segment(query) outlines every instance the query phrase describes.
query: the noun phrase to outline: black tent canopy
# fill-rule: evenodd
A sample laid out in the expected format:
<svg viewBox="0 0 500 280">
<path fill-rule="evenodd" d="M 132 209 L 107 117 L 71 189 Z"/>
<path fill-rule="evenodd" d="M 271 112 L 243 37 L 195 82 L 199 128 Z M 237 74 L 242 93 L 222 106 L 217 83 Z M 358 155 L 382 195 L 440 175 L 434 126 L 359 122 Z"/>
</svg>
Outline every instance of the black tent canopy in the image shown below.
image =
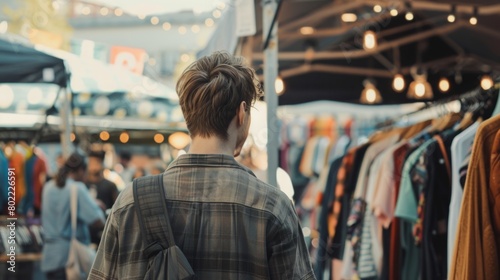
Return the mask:
<svg viewBox="0 0 500 280">
<path fill-rule="evenodd" d="M 2 38 L 0 40 L 0 83 L 50 83 L 59 85 L 61 87 L 66 87 L 67 83 L 67 76 L 63 60 L 39 51 L 27 44 L 17 42 L 11 38 Z"/>
</svg>

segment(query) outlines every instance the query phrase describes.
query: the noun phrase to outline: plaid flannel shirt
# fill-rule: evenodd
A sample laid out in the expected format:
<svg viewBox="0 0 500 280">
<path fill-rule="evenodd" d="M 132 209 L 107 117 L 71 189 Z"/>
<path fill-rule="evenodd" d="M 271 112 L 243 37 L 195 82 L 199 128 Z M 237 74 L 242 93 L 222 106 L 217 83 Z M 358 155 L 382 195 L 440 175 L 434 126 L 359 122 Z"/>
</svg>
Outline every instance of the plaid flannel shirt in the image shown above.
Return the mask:
<svg viewBox="0 0 500 280">
<path fill-rule="evenodd" d="M 167 206 L 176 245 L 180 247 L 199 279 L 315 279 L 299 221 L 293 206 L 288 197 L 277 188 L 264 183 L 256 178 L 252 172 L 238 164 L 233 157 L 225 155 L 202 155 L 188 154 L 180 157 L 173 162 L 163 174 Z M 142 237 L 134 205 L 133 191 L 130 184 L 119 196 L 106 223 L 103 235 L 89 279 L 143 279 L 149 262 L 143 254 L 146 245 Z"/>
</svg>

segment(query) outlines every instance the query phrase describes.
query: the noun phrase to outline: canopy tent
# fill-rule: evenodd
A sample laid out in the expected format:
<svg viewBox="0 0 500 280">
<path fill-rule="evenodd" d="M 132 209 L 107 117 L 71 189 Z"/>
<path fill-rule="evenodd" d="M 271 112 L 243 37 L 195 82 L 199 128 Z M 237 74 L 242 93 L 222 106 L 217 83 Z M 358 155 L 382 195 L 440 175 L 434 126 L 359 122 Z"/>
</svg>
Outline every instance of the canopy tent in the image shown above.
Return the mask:
<svg viewBox="0 0 500 280">
<path fill-rule="evenodd" d="M 74 93 L 92 93 L 107 94 L 117 92 L 130 92 L 155 98 L 161 98 L 176 101 L 178 97 L 175 90 L 151 79 L 134 73 L 121 67 L 115 65 L 107 64 L 101 61 L 90 58 L 83 58 L 74 54 L 65 51 L 39 46 L 35 46 L 38 50 L 54 56 L 64 61 L 70 73 L 70 90 Z"/>
<path fill-rule="evenodd" d="M 62 87 L 66 87 L 67 77 L 63 60 L 37 50 L 27 44 L 13 38 L 2 36 L 0 39 L 0 83 L 51 83 L 56 84 Z"/>
<path fill-rule="evenodd" d="M 500 72 L 500 57 L 495 47 L 500 43 L 500 34 L 496 29 L 500 23 L 500 4 L 490 0 L 482 0 L 471 3 L 454 0 L 438 1 L 414 1 L 409 4 L 391 1 L 343 1 L 319 0 L 317 1 L 283 1 L 277 18 L 279 23 L 278 35 L 279 41 L 279 67 L 280 75 L 285 82 L 285 92 L 279 99 L 279 105 L 287 105 L 319 100 L 328 100 L 358 103 L 365 79 L 370 78 L 375 81 L 376 87 L 380 90 L 384 104 L 396 104 L 420 101 L 433 101 L 461 94 L 479 86 L 480 78 L 483 74 L 495 74 Z M 406 95 L 408 85 L 413 79 L 411 72 L 414 65 L 427 73 L 427 78 L 433 89 L 434 97 L 426 100 L 409 99 Z M 260 74 L 263 67 L 262 10 L 256 7 L 257 15 L 258 32 L 253 38 L 247 38 L 242 49 L 252 49 L 244 54 L 251 59 Z M 374 31 L 378 44 L 373 50 L 364 50 L 363 45 L 363 33 L 368 30 Z M 395 92 L 392 88 L 392 79 L 397 72 L 404 75 L 406 87 L 402 93 Z M 442 94 L 438 88 L 438 80 L 444 76 L 450 81 L 450 91 Z M 352 13 L 357 17 L 355 22 L 343 22 L 340 16 L 345 13 Z M 476 15 L 477 25 L 469 24 L 469 18 Z M 448 21 L 449 14 L 454 14 L 455 20 L 452 24 Z M 412 12 L 413 18 L 406 20 L 407 12 Z M 393 9 L 397 9 L 397 16 L 390 15 Z M 374 5 L 380 5 L 380 9 L 374 12 Z"/>
</svg>

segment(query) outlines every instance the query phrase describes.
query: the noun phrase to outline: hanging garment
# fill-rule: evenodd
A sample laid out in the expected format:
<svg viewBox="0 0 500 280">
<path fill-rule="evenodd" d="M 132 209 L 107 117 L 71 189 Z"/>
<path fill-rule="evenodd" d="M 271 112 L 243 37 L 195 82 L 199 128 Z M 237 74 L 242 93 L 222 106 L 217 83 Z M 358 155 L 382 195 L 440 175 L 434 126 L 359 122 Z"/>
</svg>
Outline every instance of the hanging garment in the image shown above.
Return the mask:
<svg viewBox="0 0 500 280">
<path fill-rule="evenodd" d="M 6 205 L 7 207 L 8 199 L 8 186 L 9 188 L 8 171 L 9 163 L 2 150 L 0 150 L 0 214 Z"/>
<path fill-rule="evenodd" d="M 352 246 L 345 248 L 349 250 L 348 256 L 344 256 L 344 272 L 348 272 L 342 275 L 343 277 L 350 278 L 352 272 L 357 273 L 357 267 L 361 252 L 361 243 L 363 231 L 363 219 L 366 208 L 366 191 L 368 183 L 369 171 L 371 165 L 377 156 L 389 147 L 396 143 L 399 139 L 399 135 L 393 134 L 374 143 L 370 146 L 365 154 L 356 185 L 356 189 L 353 198 L 351 212 L 347 221 L 348 229 L 348 240 L 345 242 L 350 242 Z M 351 258 L 347 258 L 350 254 Z"/>
<path fill-rule="evenodd" d="M 500 248 L 500 129 L 496 134 L 493 146 L 491 157 L 490 185 L 490 190 L 492 195 L 490 197 L 490 207 L 491 211 L 492 221 L 494 228 L 496 239 L 497 248 Z"/>
<path fill-rule="evenodd" d="M 328 247 L 328 223 L 327 215 L 331 210 L 335 196 L 335 192 L 337 184 L 337 175 L 343 159 L 344 158 L 340 157 L 335 160 L 331 165 L 325 189 L 322 198 L 318 224 L 319 228 L 319 243 L 314 270 L 315 268 L 315 274 L 318 280 L 323 279 L 323 275 L 326 267 L 327 260 L 330 259 L 327 253 Z"/>
<path fill-rule="evenodd" d="M 493 145 L 497 134 L 500 129 L 500 116 L 496 116 L 483 122 L 479 127 L 474 141 L 470 163 L 471 168 L 468 171 L 459 218 L 459 222 L 454 247 L 451 269 L 449 275 L 449 279 L 473 279 L 477 280 L 500 279 L 499 254 L 499 248 L 496 242 L 495 237 L 494 225 L 492 221 L 491 211 L 493 196 L 498 190 L 498 186 L 494 186 L 490 185 L 491 165 L 491 156 L 493 153 Z"/>
<path fill-rule="evenodd" d="M 451 158 L 452 180 L 452 194 L 449 208 L 448 229 L 448 241 L 447 254 L 448 258 L 447 262 L 448 270 L 449 271 L 451 267 L 451 256 L 452 256 L 458 222 L 460 207 L 462 202 L 463 190 L 460 181 L 460 170 L 462 162 L 466 159 L 467 153 L 473 143 L 479 124 L 480 123 L 476 122 L 454 138 L 451 147 Z"/>
<path fill-rule="evenodd" d="M 41 201 L 43 189 L 43 185 L 45 184 L 47 176 L 47 168 L 46 161 L 39 157 L 35 164 L 34 169 L 34 181 L 33 185 L 34 189 L 34 207 L 36 212 L 40 211 L 41 209 Z"/>
<path fill-rule="evenodd" d="M 343 279 L 342 276 L 344 273 L 344 264 L 343 259 L 347 258 L 348 252 L 347 246 L 350 242 L 346 242 L 347 238 L 347 222 L 350 212 L 352 197 L 355 190 L 356 183 L 365 154 L 370 145 L 371 144 L 365 144 L 350 150 L 344 158 L 343 163 L 338 173 L 338 181 L 336 189 L 334 207 L 333 205 L 332 214 L 329 219 L 329 232 L 331 240 L 331 254 L 329 254 L 334 260 L 333 264 L 334 268 L 333 275 L 333 279 Z"/>
<path fill-rule="evenodd" d="M 35 182 L 34 170 L 35 164 L 38 159 L 34 154 L 30 158 L 25 161 L 25 173 L 26 193 L 23 198 L 19 208 L 19 213 L 23 214 L 27 214 L 31 210 L 33 210 L 34 206 L 34 180 Z"/>
<path fill-rule="evenodd" d="M 402 272 L 401 279 L 415 280 L 419 279 L 421 263 L 421 249 L 415 245 L 415 242 L 413 236 L 413 227 L 418 218 L 417 211 L 418 206 L 415 191 L 413 187 L 411 175 L 410 174 L 411 170 L 417 162 L 420 156 L 427 147 L 436 140 L 428 140 L 414 151 L 410 155 L 405 162 L 403 167 L 402 176 L 395 212 L 395 216 L 401 218 L 400 222 L 401 234 L 401 248 L 404 253 L 404 257 L 401 272 Z"/>
<path fill-rule="evenodd" d="M 24 198 L 26 191 L 25 178 L 24 161 L 24 156 L 16 151 L 13 151 L 9 159 L 9 167 L 14 169 L 15 173 L 15 180 L 16 184 L 15 189 L 15 199 L 17 207 L 16 211 L 18 211 L 22 200 Z"/>
</svg>

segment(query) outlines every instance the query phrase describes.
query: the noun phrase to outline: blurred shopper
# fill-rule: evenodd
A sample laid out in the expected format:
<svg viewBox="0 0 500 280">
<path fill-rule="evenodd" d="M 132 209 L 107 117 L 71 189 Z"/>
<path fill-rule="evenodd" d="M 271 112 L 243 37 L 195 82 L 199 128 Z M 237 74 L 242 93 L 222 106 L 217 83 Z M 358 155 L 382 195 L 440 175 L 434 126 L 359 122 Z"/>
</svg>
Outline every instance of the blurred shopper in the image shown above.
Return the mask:
<svg viewBox="0 0 500 280">
<path fill-rule="evenodd" d="M 135 171 L 132 179 L 140 178 L 141 177 L 145 176 L 145 170 L 142 168 L 137 168 Z"/>
<path fill-rule="evenodd" d="M 160 161 L 155 161 L 157 162 L 154 162 L 150 170 L 149 174 L 152 175 L 157 175 L 163 173 L 165 171 L 166 167 L 164 163 Z"/>
<path fill-rule="evenodd" d="M 253 157 L 253 150 L 258 148 L 254 148 L 251 144 L 243 148 L 240 155 L 237 159 L 240 163 L 249 168 L 255 174 L 257 178 L 263 181 L 267 181 L 267 170 L 261 168 L 254 163 L 255 159 Z M 284 192 L 289 198 L 293 203 L 294 188 L 290 177 L 286 171 L 279 167 L 278 167 L 276 175 L 277 183 L 280 190 Z M 267 155 L 265 158 L 267 161 Z"/>
<path fill-rule="evenodd" d="M 131 164 L 131 160 L 132 156 L 128 151 L 122 151 L 119 156 L 120 158 L 120 163 L 124 169 L 119 173 L 123 180 L 125 184 L 129 184 L 132 181 L 135 171 L 136 168 Z"/>
<path fill-rule="evenodd" d="M 103 165 L 104 157 L 104 152 L 90 152 L 89 157 L 88 176 L 86 182 L 88 187 L 90 191 L 95 197 L 103 210 L 109 209 L 114 205 L 115 201 L 118 196 L 118 191 L 117 187 L 114 183 L 110 181 L 105 178 L 103 173 L 104 169 Z"/>
<path fill-rule="evenodd" d="M 238 155 L 248 134 L 250 123 L 250 108 L 261 92 L 254 70 L 245 64 L 242 58 L 225 53 L 217 52 L 193 63 L 184 71 L 177 84 L 180 103 L 192 140 L 188 154 L 182 155 L 172 162 L 163 175 L 169 216 L 174 234 L 175 242 L 184 253 L 199 279 L 315 279 L 312 270 L 300 224 L 292 204 L 287 196 L 277 188 L 258 180 L 252 172 L 237 163 L 234 157 Z M 142 279 L 148 267 L 148 259 L 145 241 L 141 237 L 141 231 L 136 213 L 132 187 L 127 187 L 120 195 L 108 219 L 102 241 L 89 279 Z"/>
<path fill-rule="evenodd" d="M 46 273 L 47 279 L 52 280 L 66 279 L 65 268 L 69 253 L 71 234 L 70 209 L 70 194 L 72 186 L 77 186 L 78 190 L 78 196 L 77 231 L 76 236 L 79 241 L 85 244 L 90 244 L 90 236 L 88 227 L 99 229 L 104 228 L 104 217 L 103 213 L 95 201 L 90 195 L 88 190 L 82 182 L 86 173 L 87 164 L 84 157 L 76 153 L 74 153 L 64 162 L 55 179 L 46 183 L 43 189 L 42 218 L 42 223 L 44 231 L 44 239 L 45 243 L 43 247 L 41 267 L 42 271 Z"/>
</svg>

